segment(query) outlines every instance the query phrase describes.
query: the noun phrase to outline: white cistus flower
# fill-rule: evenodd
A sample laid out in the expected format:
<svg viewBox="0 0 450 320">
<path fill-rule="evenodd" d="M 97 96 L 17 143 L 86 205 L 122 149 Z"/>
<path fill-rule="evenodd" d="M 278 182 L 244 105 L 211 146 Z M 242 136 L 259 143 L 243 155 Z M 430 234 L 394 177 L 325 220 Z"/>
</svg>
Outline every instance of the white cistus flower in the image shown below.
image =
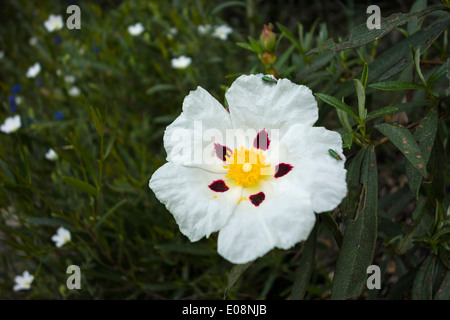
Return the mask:
<svg viewBox="0 0 450 320">
<path fill-rule="evenodd" d="M 50 149 L 46 152 L 45 157 L 46 159 L 52 161 L 56 160 L 58 159 L 58 155 L 57 154 L 53 149 Z"/>
<path fill-rule="evenodd" d="M 71 241 L 71 233 L 66 229 L 62 227 L 59 227 L 56 234 L 52 236 L 51 240 L 55 242 L 56 247 L 60 248 L 61 247 L 67 243 Z"/>
<path fill-rule="evenodd" d="M 81 93 L 80 89 L 78 87 L 74 86 L 72 86 L 68 91 L 69 96 L 74 97 L 78 97 Z"/>
<path fill-rule="evenodd" d="M 216 26 L 212 35 L 213 37 L 218 38 L 222 40 L 226 40 L 227 39 L 229 34 L 233 32 L 232 28 L 226 25 L 222 25 L 220 26 Z"/>
<path fill-rule="evenodd" d="M 199 87 L 184 98 L 181 115 L 166 128 L 163 139 L 168 162 L 154 172 L 149 182 L 149 187 L 174 217 L 182 233 L 193 242 L 218 231 L 218 253 L 234 264 L 244 264 L 264 255 L 274 248 L 289 249 L 299 242 L 307 239 L 314 226 L 316 218 L 315 214 L 332 210 L 338 206 L 347 193 L 345 159 L 342 150 L 342 140 L 339 133 L 312 125 L 318 120 L 318 109 L 316 100 L 308 87 L 296 84 L 287 79 L 281 79 L 271 82 L 263 81 L 263 74 L 239 76 L 225 94 L 229 111 L 204 89 Z M 338 160 L 330 156 L 328 149 L 333 149 L 343 160 Z"/>
<path fill-rule="evenodd" d="M 171 61 L 171 66 L 175 69 L 184 69 L 188 67 L 191 64 L 192 60 L 191 58 L 183 55 L 177 58 L 173 58 Z"/>
<path fill-rule="evenodd" d="M 44 25 L 48 32 L 51 32 L 62 29 L 64 25 L 63 19 L 61 15 L 56 15 L 50 14 L 49 18 L 44 22 Z"/>
<path fill-rule="evenodd" d="M 31 283 L 33 282 L 34 278 L 35 277 L 28 272 L 29 271 L 24 271 L 22 275 L 18 275 L 14 278 L 15 282 L 15 284 L 13 288 L 14 291 L 27 290 L 29 290 L 31 287 Z"/>
<path fill-rule="evenodd" d="M 35 78 L 39 73 L 41 70 L 41 66 L 39 62 L 36 62 L 36 63 L 28 68 L 26 75 L 27 78 Z"/>
<path fill-rule="evenodd" d="M 141 34 L 144 30 L 144 29 L 143 25 L 139 22 L 133 25 L 130 25 L 128 28 L 128 32 L 133 36 L 137 36 Z"/>
<path fill-rule="evenodd" d="M 4 122 L 0 127 L 0 131 L 5 133 L 7 134 L 12 133 L 18 130 L 21 126 L 21 119 L 19 115 L 14 115 L 16 116 L 6 118 Z"/>
<path fill-rule="evenodd" d="M 205 24 L 207 25 L 199 25 L 197 28 L 198 31 L 200 35 L 205 35 L 211 32 L 212 28 L 213 27 L 209 24 Z"/>
</svg>

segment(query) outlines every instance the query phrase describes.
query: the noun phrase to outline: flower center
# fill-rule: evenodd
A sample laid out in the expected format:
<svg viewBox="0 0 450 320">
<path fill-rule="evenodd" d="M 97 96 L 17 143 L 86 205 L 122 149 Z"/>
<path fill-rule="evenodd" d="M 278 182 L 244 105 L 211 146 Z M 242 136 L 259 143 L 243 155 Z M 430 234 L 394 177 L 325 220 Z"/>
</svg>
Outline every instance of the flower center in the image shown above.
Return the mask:
<svg viewBox="0 0 450 320">
<path fill-rule="evenodd" d="M 236 184 L 245 187 L 251 187 L 257 185 L 262 180 L 266 181 L 269 174 L 270 176 L 270 165 L 265 163 L 266 158 L 264 155 L 262 150 L 245 149 L 242 145 L 239 150 L 235 149 L 234 153 L 230 156 L 226 156 L 227 165 L 223 167 L 228 170 L 228 174 L 224 177 L 233 179 Z"/>
</svg>

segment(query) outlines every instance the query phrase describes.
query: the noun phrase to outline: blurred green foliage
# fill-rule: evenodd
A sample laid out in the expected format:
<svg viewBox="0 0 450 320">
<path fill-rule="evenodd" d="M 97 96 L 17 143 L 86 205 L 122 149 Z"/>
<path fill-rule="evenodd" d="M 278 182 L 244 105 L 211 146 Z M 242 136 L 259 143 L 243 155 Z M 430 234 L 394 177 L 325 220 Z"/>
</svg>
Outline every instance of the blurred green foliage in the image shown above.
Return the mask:
<svg viewBox="0 0 450 320">
<path fill-rule="evenodd" d="M 38 2 L 9 0 L 2 3 L 0 38 L 0 70 L 1 124 L 9 115 L 20 114 L 23 126 L 13 134 L 0 133 L 0 299 L 222 299 L 225 293 L 231 299 L 285 299 L 294 298 L 322 299 L 358 297 L 368 299 L 450 299 L 448 286 L 450 241 L 448 146 L 449 84 L 448 11 L 437 2 L 416 1 L 412 7 L 384 2 L 379 4 L 383 17 L 404 12 L 402 23 L 388 28 L 384 19 L 382 38 L 361 27 L 367 18 L 366 5 L 331 1 L 274 3 L 258 1 L 54 1 Z M 180 232 L 172 217 L 147 186 L 152 173 L 166 161 L 161 139 L 166 126 L 180 114 L 183 97 L 200 85 L 222 102 L 227 88 L 239 74 L 260 72 L 271 73 L 310 87 L 318 96 L 320 115 L 318 124 L 342 133 L 347 160 L 349 195 L 335 211 L 321 215 L 311 239 L 287 251 L 275 250 L 248 266 L 234 267 L 216 253 L 217 234 L 192 244 Z M 60 14 L 67 20 L 66 7 L 72 3 L 81 6 L 81 30 L 46 31 L 43 24 L 50 14 Z M 367 290 L 364 284 L 366 264 L 380 265 L 382 276 L 381 290 Z M 233 30 L 226 41 L 198 31 L 200 25 L 229 25 Z M 27 269 L 36 276 L 29 291 L 13 292 L 14 277 Z M 66 268 L 73 264 L 81 267 L 81 290 L 66 289 Z M 50 239 L 60 225 L 71 231 L 73 241 L 58 249 Z M 272 22 L 277 39 L 274 47 L 260 40 L 261 30 Z M 171 59 L 184 55 L 193 59 L 186 69 L 173 69 Z M 27 68 L 39 61 L 42 69 L 36 78 L 25 78 Z M 126 29 L 139 21 L 144 27 L 144 33 L 133 37 Z M 53 162 L 44 156 L 51 147 L 59 157 Z M 73 85 L 81 89 L 80 97 L 69 94 Z M 363 245 L 363 251 L 354 251 L 357 240 Z M 424 158 L 424 163 L 411 156 L 412 151 Z M 419 15 L 405 13 L 433 8 Z M 75 76 L 75 83 L 66 81 L 68 76 Z M 405 138 L 409 149 L 400 148 Z"/>
</svg>

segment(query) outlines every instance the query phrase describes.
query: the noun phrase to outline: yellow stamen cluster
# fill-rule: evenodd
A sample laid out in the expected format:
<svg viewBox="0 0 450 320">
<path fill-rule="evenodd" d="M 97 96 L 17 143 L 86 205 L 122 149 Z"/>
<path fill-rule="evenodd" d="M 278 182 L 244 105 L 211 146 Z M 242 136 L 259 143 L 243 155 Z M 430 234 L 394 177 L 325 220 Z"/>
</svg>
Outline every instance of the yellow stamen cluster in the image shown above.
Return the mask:
<svg viewBox="0 0 450 320">
<path fill-rule="evenodd" d="M 239 150 L 235 149 L 233 154 L 229 157 L 227 155 L 226 159 L 227 165 L 222 167 L 228 170 L 228 174 L 224 177 L 233 179 L 236 184 L 245 187 L 251 187 L 257 185 L 262 180 L 266 181 L 270 170 L 270 165 L 265 164 L 266 157 L 264 155 L 262 150 L 245 149 L 242 145 Z"/>
</svg>

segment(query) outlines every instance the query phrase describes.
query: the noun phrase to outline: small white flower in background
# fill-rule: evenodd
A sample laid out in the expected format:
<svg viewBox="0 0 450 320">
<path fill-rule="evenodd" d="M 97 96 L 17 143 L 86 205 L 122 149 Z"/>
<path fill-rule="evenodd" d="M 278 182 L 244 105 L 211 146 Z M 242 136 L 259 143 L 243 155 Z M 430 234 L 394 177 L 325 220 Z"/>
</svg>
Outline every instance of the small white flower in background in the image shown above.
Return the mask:
<svg viewBox="0 0 450 320">
<path fill-rule="evenodd" d="M 64 75 L 64 80 L 66 83 L 70 83 L 71 84 L 75 82 L 76 81 L 76 77 L 72 75 L 66 75 L 65 77 Z"/>
<path fill-rule="evenodd" d="M 212 26 L 208 24 L 204 25 L 199 25 L 197 28 L 197 29 L 199 33 L 199 34 L 204 35 L 205 35 L 211 32 L 212 28 Z"/>
<path fill-rule="evenodd" d="M 35 64 L 28 68 L 26 75 L 27 78 L 33 78 L 37 76 L 41 70 L 41 66 L 39 62 L 36 62 Z"/>
<path fill-rule="evenodd" d="M 45 158 L 51 161 L 53 161 L 57 159 L 58 159 L 58 155 L 57 154 L 53 149 L 50 149 L 46 152 L 45 157 Z"/>
<path fill-rule="evenodd" d="M 38 38 L 35 36 L 31 37 L 29 40 L 29 44 L 32 46 L 36 46 L 38 42 Z"/>
<path fill-rule="evenodd" d="M 31 287 L 31 283 L 33 282 L 34 278 L 35 277 L 28 272 L 29 271 L 24 271 L 22 275 L 19 275 L 14 278 L 16 284 L 14 285 L 13 289 L 14 291 L 25 290 L 29 290 Z"/>
<path fill-rule="evenodd" d="M 0 51 L 0 59 L 3 59 L 4 55 L 4 51 Z"/>
<path fill-rule="evenodd" d="M 80 89 L 78 87 L 74 86 L 73 86 L 68 90 L 68 94 L 73 97 L 78 97 L 81 93 Z"/>
<path fill-rule="evenodd" d="M 17 96 L 16 95 L 15 100 L 16 105 L 19 105 L 23 102 L 23 98 L 21 96 Z"/>
<path fill-rule="evenodd" d="M 171 61 L 171 64 L 173 68 L 178 69 L 184 69 L 188 67 L 191 64 L 192 60 L 191 58 L 183 55 L 177 58 L 173 58 Z"/>
<path fill-rule="evenodd" d="M 21 119 L 19 115 L 14 115 L 16 116 L 6 118 L 4 122 L 0 127 L 0 131 L 1 131 L 7 134 L 17 131 L 21 126 Z"/>
<path fill-rule="evenodd" d="M 178 33 L 178 29 L 176 27 L 172 27 L 171 29 L 170 27 L 169 34 L 172 35 L 177 35 Z"/>
<path fill-rule="evenodd" d="M 218 253 L 234 264 L 244 264 L 264 255 L 274 248 L 289 249 L 299 242 L 307 239 L 316 221 L 315 213 L 330 211 L 337 207 L 347 193 L 345 159 L 342 150 L 342 139 L 339 133 L 312 125 L 318 120 L 318 107 L 314 96 L 308 87 L 296 84 L 287 79 L 279 79 L 272 82 L 263 81 L 263 74 L 255 75 L 244 75 L 237 78 L 225 94 L 229 107 L 229 112 L 207 91 L 199 87 L 184 99 L 180 116 L 166 128 L 163 139 L 168 162 L 154 172 L 149 182 L 149 186 L 174 217 L 182 233 L 192 241 L 197 241 L 218 231 Z M 333 149 L 343 160 L 337 160 L 329 155 L 328 149 Z"/>
<path fill-rule="evenodd" d="M 55 245 L 59 248 L 71 241 L 71 233 L 66 229 L 62 227 L 59 227 L 56 234 L 52 236 L 51 240 L 55 242 Z"/>
<path fill-rule="evenodd" d="M 133 36 L 137 36 L 141 34 L 144 30 L 144 29 L 143 25 L 139 22 L 133 25 L 130 25 L 128 28 L 128 32 Z"/>
<path fill-rule="evenodd" d="M 51 32 L 62 29 L 64 25 L 64 23 L 61 15 L 56 15 L 50 14 L 49 18 L 44 22 L 44 25 L 48 32 Z"/>
<path fill-rule="evenodd" d="M 226 40 L 227 39 L 229 34 L 233 32 L 232 28 L 226 25 L 223 25 L 215 27 L 214 31 L 212 35 L 213 37 L 218 38 L 222 40 Z"/>
</svg>

